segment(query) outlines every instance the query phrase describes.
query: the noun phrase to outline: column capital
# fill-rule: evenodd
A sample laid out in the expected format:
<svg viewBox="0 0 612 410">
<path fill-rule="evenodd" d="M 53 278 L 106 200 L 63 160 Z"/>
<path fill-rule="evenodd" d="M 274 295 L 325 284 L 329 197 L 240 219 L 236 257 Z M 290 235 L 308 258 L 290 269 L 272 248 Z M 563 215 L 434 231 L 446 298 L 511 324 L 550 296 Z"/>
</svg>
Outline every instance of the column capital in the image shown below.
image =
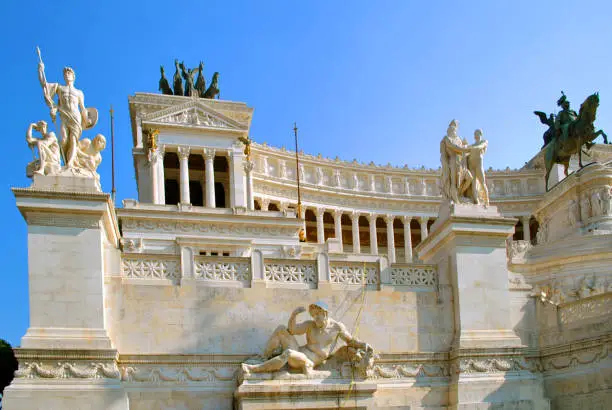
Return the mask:
<svg viewBox="0 0 612 410">
<path fill-rule="evenodd" d="M 523 223 L 527 223 L 528 224 L 531 218 L 530 214 L 529 216 L 521 216 L 520 218 Z"/>
<path fill-rule="evenodd" d="M 414 220 L 414 217 L 410 216 L 403 216 L 402 219 L 403 223 L 406 224 L 410 224 L 413 218 Z"/>
<path fill-rule="evenodd" d="M 158 161 L 163 159 L 165 152 L 165 146 L 161 145 L 162 146 L 157 146 L 157 147 L 148 151 L 148 158 L 149 162 Z"/>
<path fill-rule="evenodd" d="M 388 214 L 384 216 L 384 219 L 387 224 L 392 224 L 395 218 L 395 216 L 396 215 Z"/>
<path fill-rule="evenodd" d="M 214 158 L 216 153 L 216 149 L 206 148 L 203 150 L 203 152 L 205 159 L 210 161 L 215 159 Z"/>
<path fill-rule="evenodd" d="M 429 221 L 430 217 L 426 216 L 421 216 L 417 219 L 419 219 L 420 223 L 427 223 Z"/>
<path fill-rule="evenodd" d="M 315 207 L 314 210 L 315 215 L 318 219 L 320 217 L 322 218 L 324 214 L 325 210 L 325 208 L 321 207 Z"/>
<path fill-rule="evenodd" d="M 250 173 L 254 168 L 254 163 L 251 161 L 245 161 L 243 164 L 243 165 L 245 172 Z"/>
<path fill-rule="evenodd" d="M 343 210 L 339 209 L 335 209 L 334 208 L 333 213 L 335 219 L 341 217 L 343 214 L 344 213 Z"/>
<path fill-rule="evenodd" d="M 180 160 L 184 160 L 183 161 L 188 159 L 190 152 L 190 147 L 188 146 L 179 146 L 177 149 L 177 154 Z"/>
<path fill-rule="evenodd" d="M 370 213 L 366 213 L 365 216 L 370 223 L 374 223 L 375 222 L 379 215 L 378 214 Z"/>
<path fill-rule="evenodd" d="M 349 214 L 352 220 L 356 220 L 358 221 L 361 215 L 361 213 L 357 211 L 351 211 Z"/>
</svg>

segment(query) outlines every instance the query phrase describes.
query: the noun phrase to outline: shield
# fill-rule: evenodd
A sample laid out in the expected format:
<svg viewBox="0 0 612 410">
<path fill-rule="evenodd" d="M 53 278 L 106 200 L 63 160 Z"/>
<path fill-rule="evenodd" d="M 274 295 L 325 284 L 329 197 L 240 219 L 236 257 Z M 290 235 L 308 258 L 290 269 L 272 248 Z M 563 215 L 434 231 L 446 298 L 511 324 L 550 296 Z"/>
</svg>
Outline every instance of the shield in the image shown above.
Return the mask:
<svg viewBox="0 0 612 410">
<path fill-rule="evenodd" d="M 93 128 L 97 123 L 98 119 L 98 112 L 96 108 L 88 107 L 87 109 L 86 107 L 87 119 L 87 123 L 85 127 L 84 128 L 85 130 Z"/>
</svg>

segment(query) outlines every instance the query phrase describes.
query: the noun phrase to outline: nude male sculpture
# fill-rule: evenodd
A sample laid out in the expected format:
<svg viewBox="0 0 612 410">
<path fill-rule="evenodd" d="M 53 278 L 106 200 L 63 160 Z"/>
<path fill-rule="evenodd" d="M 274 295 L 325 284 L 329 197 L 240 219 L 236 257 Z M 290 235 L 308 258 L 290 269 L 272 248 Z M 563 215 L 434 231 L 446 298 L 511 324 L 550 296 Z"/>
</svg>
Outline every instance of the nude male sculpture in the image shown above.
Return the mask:
<svg viewBox="0 0 612 410">
<path fill-rule="evenodd" d="M 291 368 L 299 370 L 306 375 L 311 374 L 313 368 L 323 363 L 333 354 L 333 350 L 337 344 L 338 339 L 342 340 L 350 347 L 370 352 L 374 351 L 371 346 L 352 337 L 343 324 L 329 317 L 329 311 L 327 305 L 323 302 L 317 302 L 310 305 L 308 309 L 312 319 L 301 323 L 296 323 L 297 315 L 305 311 L 305 307 L 298 307 L 291 315 L 287 327 L 279 326 L 274 332 L 267 344 L 264 355 L 268 360 L 260 364 L 242 364 L 242 369 L 245 374 L 254 373 L 265 373 L 279 371 L 286 363 Z M 294 335 L 306 334 L 307 343 L 303 347 L 299 345 Z M 279 350 L 283 350 L 280 354 L 275 356 Z"/>
<path fill-rule="evenodd" d="M 473 177 L 472 182 L 472 194 L 474 203 L 479 204 L 480 202 L 480 191 L 482 191 L 483 202 L 485 206 L 489 206 L 489 195 L 488 188 L 485 181 L 485 175 L 483 161 L 483 157 L 488 145 L 488 141 L 481 139 L 483 130 L 477 129 L 474 133 L 475 142 L 468 147 L 468 154 L 467 158 L 468 168 Z"/>
</svg>

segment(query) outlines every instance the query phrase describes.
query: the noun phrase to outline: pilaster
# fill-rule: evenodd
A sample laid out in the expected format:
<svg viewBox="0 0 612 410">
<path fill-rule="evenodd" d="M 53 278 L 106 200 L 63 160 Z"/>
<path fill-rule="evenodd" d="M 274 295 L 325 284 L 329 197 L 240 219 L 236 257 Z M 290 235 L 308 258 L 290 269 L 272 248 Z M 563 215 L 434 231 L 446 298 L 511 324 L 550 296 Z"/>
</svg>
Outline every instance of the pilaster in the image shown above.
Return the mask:
<svg viewBox="0 0 612 410">
<path fill-rule="evenodd" d="M 513 332 L 510 315 L 510 297 L 506 256 L 506 241 L 514 232 L 516 219 L 503 217 L 494 206 L 465 205 L 443 202 L 440 209 L 439 216 L 427 238 L 417 246 L 418 255 L 423 262 L 437 264 L 440 277 L 447 277 L 453 289 L 453 303 L 455 334 L 450 353 L 453 370 L 449 394 L 449 409 L 472 409 L 483 403 L 505 403 L 514 400 L 530 401 L 533 408 L 547 408 L 548 401 L 543 398 L 542 382 L 526 363 L 520 338 Z M 512 380 L 507 380 L 507 372 L 512 372 Z"/>
</svg>

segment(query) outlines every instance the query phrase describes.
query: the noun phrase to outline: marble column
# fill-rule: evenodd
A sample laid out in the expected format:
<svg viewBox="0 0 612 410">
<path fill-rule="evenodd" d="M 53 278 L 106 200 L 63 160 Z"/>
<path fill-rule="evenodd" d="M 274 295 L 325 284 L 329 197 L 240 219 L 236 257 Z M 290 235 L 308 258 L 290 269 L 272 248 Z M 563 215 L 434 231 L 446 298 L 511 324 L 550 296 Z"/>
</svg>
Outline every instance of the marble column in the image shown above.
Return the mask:
<svg viewBox="0 0 612 410">
<path fill-rule="evenodd" d="M 528 216 L 522 216 L 521 219 L 523 226 L 523 232 L 524 240 L 529 241 L 531 240 L 530 226 L 529 221 L 530 223 L 530 217 Z"/>
<path fill-rule="evenodd" d="M 151 177 L 151 199 L 154 204 L 165 204 L 165 183 L 163 162 L 164 158 L 164 147 L 157 147 L 157 148 L 149 151 L 149 158 Z"/>
<path fill-rule="evenodd" d="M 254 167 L 254 163 L 251 161 L 246 161 L 243 163 L 246 176 L 246 188 L 247 210 L 254 210 L 253 186 L 252 175 L 252 171 Z"/>
<path fill-rule="evenodd" d="M 352 235 L 353 249 L 353 253 L 358 254 L 360 253 L 360 247 L 359 224 L 359 220 L 360 214 L 356 212 L 351 213 L 352 223 Z"/>
<path fill-rule="evenodd" d="M 376 223 L 377 215 L 372 214 L 368 214 L 367 217 L 369 222 L 370 234 L 370 253 L 375 255 L 378 254 L 377 236 Z"/>
<path fill-rule="evenodd" d="M 387 233 L 387 252 L 390 265 L 396 261 L 395 252 L 394 232 L 393 225 L 394 219 L 395 219 L 393 215 L 386 215 L 385 218 Z"/>
<path fill-rule="evenodd" d="M 421 217 L 419 218 L 421 233 L 421 241 L 425 240 L 427 238 L 428 234 L 428 229 L 427 225 L 429 218 L 427 217 Z"/>
<path fill-rule="evenodd" d="M 403 216 L 404 230 L 404 243 L 405 263 L 411 263 L 413 258 L 412 253 L 412 248 L 411 233 L 410 224 L 413 217 Z"/>
<path fill-rule="evenodd" d="M 206 207 L 215 208 L 215 190 L 214 165 L 215 149 L 204 149 L 205 165 L 206 189 Z"/>
<path fill-rule="evenodd" d="M 315 211 L 316 218 L 317 232 L 317 243 L 322 244 L 325 242 L 324 233 L 324 223 L 323 219 L 324 211 L 326 211 L 322 208 L 316 208 Z"/>
<path fill-rule="evenodd" d="M 178 148 L 177 153 L 179 158 L 180 172 L 180 202 L 183 204 L 190 204 L 189 176 L 188 160 L 190 152 L 190 148 L 188 147 L 182 146 Z"/>
<path fill-rule="evenodd" d="M 334 210 L 334 222 L 335 234 L 335 238 L 339 241 L 340 249 L 343 249 L 342 226 L 341 223 L 342 212 L 343 214 L 342 210 Z"/>
</svg>

